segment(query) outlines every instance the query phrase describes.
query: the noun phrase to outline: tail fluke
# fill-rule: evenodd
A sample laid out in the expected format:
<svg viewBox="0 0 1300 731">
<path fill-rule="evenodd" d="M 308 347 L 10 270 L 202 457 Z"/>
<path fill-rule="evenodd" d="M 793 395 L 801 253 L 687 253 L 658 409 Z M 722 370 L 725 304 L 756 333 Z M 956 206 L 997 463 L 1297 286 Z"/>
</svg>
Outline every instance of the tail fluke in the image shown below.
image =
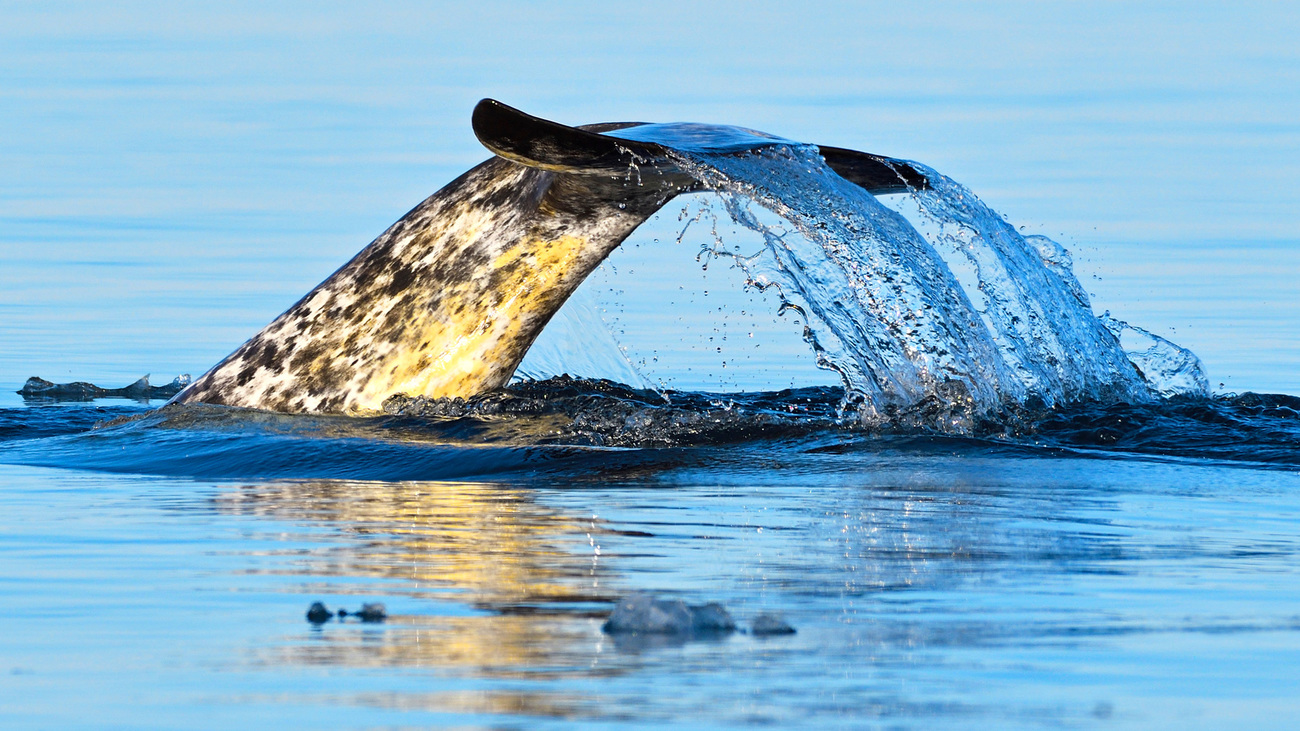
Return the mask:
<svg viewBox="0 0 1300 731">
<path fill-rule="evenodd" d="M 672 160 L 673 146 L 658 142 L 620 137 L 617 131 L 646 125 L 640 122 L 609 123 L 572 127 L 530 115 L 493 99 L 482 99 L 473 111 L 472 124 L 476 135 L 482 144 L 500 157 L 531 167 L 562 173 L 620 175 L 626 173 L 631 164 L 642 170 L 652 168 L 663 175 L 686 175 Z M 842 177 L 876 195 L 900 193 L 930 187 L 923 174 L 906 161 L 844 148 L 818 146 L 828 166 Z M 783 143 L 780 139 L 754 136 L 751 149 Z M 730 154 L 742 154 L 747 149 L 737 149 Z"/>
</svg>

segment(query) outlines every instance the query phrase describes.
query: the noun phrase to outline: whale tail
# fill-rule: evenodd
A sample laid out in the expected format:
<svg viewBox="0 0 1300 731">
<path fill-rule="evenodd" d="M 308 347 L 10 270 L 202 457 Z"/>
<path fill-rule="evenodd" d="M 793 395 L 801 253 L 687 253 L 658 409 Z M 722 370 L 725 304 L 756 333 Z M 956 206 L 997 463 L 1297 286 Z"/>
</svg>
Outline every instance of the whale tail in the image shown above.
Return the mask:
<svg viewBox="0 0 1300 731">
<path fill-rule="evenodd" d="M 591 271 L 640 224 L 677 194 L 708 189 L 683 166 L 693 153 L 744 155 L 767 146 L 800 144 L 760 132 L 718 125 L 615 123 L 570 127 L 533 116 L 486 98 L 473 111 L 473 128 L 480 141 L 497 155 L 461 176 L 415 208 L 333 275 L 173 399 L 177 402 L 201 402 L 288 412 L 374 413 L 392 396 L 467 397 L 505 385 L 542 328 Z M 928 186 L 924 176 L 906 161 L 824 146 L 820 151 L 832 170 L 874 194 L 895 193 Z"/>
<path fill-rule="evenodd" d="M 475 107 L 472 118 L 474 132 L 482 144 L 500 157 L 534 168 L 569 174 L 625 175 L 631 162 L 641 169 L 651 168 L 660 174 L 672 178 L 677 187 L 690 186 L 692 190 L 704 190 L 673 161 L 673 150 L 700 144 L 699 138 L 691 139 L 679 135 L 683 127 L 715 133 L 702 143 L 718 145 L 717 128 L 700 125 L 659 125 L 636 122 L 605 123 L 572 127 L 530 115 L 493 99 L 483 99 Z M 829 167 L 842 177 L 875 195 L 901 193 L 930 187 L 926 177 L 907 161 L 849 149 L 818 145 L 820 152 Z M 728 151 L 739 152 L 791 141 L 730 127 L 738 133 L 727 139 Z M 655 128 L 651 134 L 645 134 L 648 128 Z"/>
</svg>

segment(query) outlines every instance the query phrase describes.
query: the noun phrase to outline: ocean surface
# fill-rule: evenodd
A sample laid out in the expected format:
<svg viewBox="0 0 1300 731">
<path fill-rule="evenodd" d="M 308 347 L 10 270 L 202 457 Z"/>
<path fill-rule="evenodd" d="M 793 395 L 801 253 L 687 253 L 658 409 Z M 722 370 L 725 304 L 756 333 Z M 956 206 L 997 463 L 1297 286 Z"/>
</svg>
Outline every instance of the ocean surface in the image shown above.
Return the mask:
<svg viewBox="0 0 1300 731">
<path fill-rule="evenodd" d="M 315 4 L 184 9 L 162 4 L 7 4 L 0 36 L 0 378 L 0 724 L 5 728 L 528 728 L 690 726 L 954 728 L 1287 728 L 1300 709 L 1294 687 L 1300 672 L 1300 218 L 1300 13 L 1269 3 L 1218 8 L 1125 3 L 863 4 L 656 4 L 653 8 L 487 2 L 470 7 L 396 3 L 379 10 Z M 488 155 L 469 129 L 470 109 L 485 96 L 567 124 L 623 120 L 727 124 L 918 161 L 956 182 L 928 197 L 886 196 L 849 210 L 811 193 L 835 181 L 706 155 L 690 160 L 723 191 L 671 202 L 609 258 L 547 329 L 510 389 L 465 403 L 402 402 L 371 418 L 287 416 L 153 401 L 25 399 L 15 393 L 29 376 L 121 388 L 148 373 L 155 385 L 206 371 L 424 198 Z M 854 232 L 888 208 L 930 238 L 989 334 L 943 341 L 941 328 L 918 335 L 917 363 L 936 364 L 952 345 L 997 355 L 1007 372 L 978 380 L 979 358 L 945 364 L 977 407 L 957 410 L 934 389 L 894 390 L 809 290 L 791 296 L 798 273 L 850 272 L 877 249 L 836 254 L 806 222 L 833 221 Z M 1092 328 L 1094 351 L 1070 346 L 1074 371 L 1124 356 L 1086 316 L 1088 308 L 1194 353 L 1209 390 L 1141 363 L 1050 383 L 1012 356 Z M 741 631 L 702 637 L 605 634 L 601 626 L 620 600 L 639 593 L 727 608 Z M 1049 239 L 1069 251 L 1080 296 L 1062 279 L 1053 321 L 1029 337 L 990 314 L 1019 281 L 1047 302 L 1038 268 L 1061 262 Z M 338 610 L 383 602 L 386 621 L 305 620 L 313 601 Z M 942 248 L 959 200 L 988 205 L 961 245 Z M 749 631 L 760 614 L 781 615 L 797 632 L 769 637 Z M 770 263 L 774 232 L 797 258 Z"/>
</svg>

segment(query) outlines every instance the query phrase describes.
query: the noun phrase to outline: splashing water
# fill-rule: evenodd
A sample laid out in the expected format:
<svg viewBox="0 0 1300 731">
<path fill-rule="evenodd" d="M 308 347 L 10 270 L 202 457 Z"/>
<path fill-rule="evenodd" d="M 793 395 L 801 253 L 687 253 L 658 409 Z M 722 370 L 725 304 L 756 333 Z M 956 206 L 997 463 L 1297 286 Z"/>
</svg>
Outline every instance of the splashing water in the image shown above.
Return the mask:
<svg viewBox="0 0 1300 731">
<path fill-rule="evenodd" d="M 827 168 L 816 147 L 781 143 L 738 154 L 682 143 L 693 132 L 659 124 L 637 136 L 671 141 L 681 166 L 718 194 L 734 221 L 762 235 L 766 249 L 749 258 L 718 248 L 711 253 L 731 257 L 745 274 L 749 285 L 763 290 L 775 287 L 785 308 L 792 308 L 806 316 L 805 338 L 816 353 L 819 365 L 839 373 L 847 391 L 846 403 L 868 422 L 878 422 L 929 401 L 941 409 L 934 425 L 947 431 L 968 432 L 971 420 L 1023 405 L 1050 407 L 1081 401 L 1140 403 L 1175 394 L 1208 395 L 1208 383 L 1193 353 L 1113 318 L 1096 316 L 1063 248 L 1043 236 L 1023 236 L 963 186 L 919 164 L 933 187 L 911 193 L 917 224 Z M 751 207 L 755 203 L 784 219 L 794 230 L 761 222 Z M 1120 337 L 1145 339 L 1126 353 Z"/>
<path fill-rule="evenodd" d="M 1210 394 L 1210 386 L 1199 358 L 1192 352 L 1146 330 L 1114 318 L 1107 311 L 1099 318 L 1102 323 L 1123 345 L 1127 356 L 1143 375 L 1149 386 L 1160 396 L 1167 397 L 1182 395 L 1204 396 Z"/>
<path fill-rule="evenodd" d="M 578 289 L 564 304 L 528 351 L 512 377 L 512 383 L 527 381 L 539 381 L 563 375 L 582 376 L 604 375 L 635 388 L 649 388 L 652 384 L 635 368 L 600 316 L 597 303 L 584 289 Z"/>
</svg>

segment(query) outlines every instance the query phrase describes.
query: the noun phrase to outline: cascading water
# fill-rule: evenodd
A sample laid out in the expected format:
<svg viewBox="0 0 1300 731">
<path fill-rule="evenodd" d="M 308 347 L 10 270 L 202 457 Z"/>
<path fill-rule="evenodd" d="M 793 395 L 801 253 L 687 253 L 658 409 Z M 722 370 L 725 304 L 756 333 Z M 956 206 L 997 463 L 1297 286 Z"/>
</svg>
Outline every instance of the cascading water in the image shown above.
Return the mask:
<svg viewBox="0 0 1300 731">
<path fill-rule="evenodd" d="M 529 350 L 513 376 L 512 382 L 535 381 L 566 374 L 582 375 L 600 374 L 636 388 L 647 388 L 652 385 L 630 362 L 600 317 L 597 304 L 585 290 L 579 288 L 554 317 Z"/>
<path fill-rule="evenodd" d="M 698 125 L 650 125 L 618 132 L 638 139 L 670 141 L 679 165 L 720 195 L 731 218 L 764 237 L 766 249 L 751 258 L 724 251 L 745 272 L 749 286 L 778 289 L 784 307 L 798 308 L 808 320 L 805 337 L 817 353 L 819 366 L 839 372 L 852 405 L 871 423 L 926 401 L 948 409 L 936 426 L 963 432 L 971 417 L 986 416 L 1004 408 L 1026 405 L 1051 407 L 1079 400 L 1138 403 L 1173 394 L 1208 395 L 1208 384 L 1194 354 L 1114 319 L 1097 317 L 1071 269 L 1068 252 L 1047 237 L 1023 236 L 967 189 L 932 169 L 917 165 L 931 182 L 931 188 L 912 192 L 916 223 L 828 169 L 815 146 L 782 143 L 738 153 L 733 149 L 750 133 L 729 129 L 737 144 L 717 144 L 721 128 L 711 128 L 702 144 Z M 783 218 L 794 230 L 762 223 L 750 206 L 755 203 Z M 1147 341 L 1127 354 L 1119 339 L 1125 333 L 1143 336 Z"/>
</svg>

